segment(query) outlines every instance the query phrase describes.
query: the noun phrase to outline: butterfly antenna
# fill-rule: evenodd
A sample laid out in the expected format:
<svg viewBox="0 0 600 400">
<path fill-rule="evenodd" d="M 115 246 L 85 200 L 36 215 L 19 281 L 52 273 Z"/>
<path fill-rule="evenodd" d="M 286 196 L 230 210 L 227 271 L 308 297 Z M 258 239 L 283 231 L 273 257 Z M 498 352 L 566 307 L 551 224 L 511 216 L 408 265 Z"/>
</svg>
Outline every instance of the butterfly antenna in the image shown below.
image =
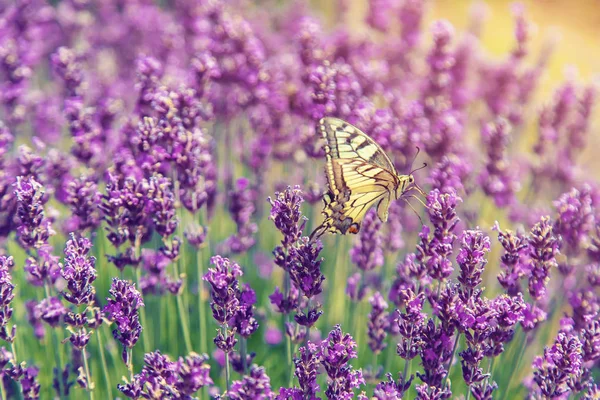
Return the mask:
<svg viewBox="0 0 600 400">
<path fill-rule="evenodd" d="M 429 165 L 428 164 L 424 162 L 422 166 L 413 170 L 411 170 L 409 174 L 413 174 L 415 172 L 425 168 Z"/>
<path fill-rule="evenodd" d="M 413 159 L 410 164 L 410 168 L 408 169 L 412 169 L 412 167 L 414 163 L 420 152 L 420 147 L 418 146 L 416 146 L 416 151 L 417 149 L 415 156 L 414 155 Z"/>
<path fill-rule="evenodd" d="M 421 217 L 416 210 L 408 200 L 407 198 L 403 198 L 403 199 L 408 205 L 412 210 L 418 218 L 421 224 L 424 225 L 423 221 Z M 409 196 L 411 197 L 415 197 L 416 199 L 416 196 Z"/>
</svg>

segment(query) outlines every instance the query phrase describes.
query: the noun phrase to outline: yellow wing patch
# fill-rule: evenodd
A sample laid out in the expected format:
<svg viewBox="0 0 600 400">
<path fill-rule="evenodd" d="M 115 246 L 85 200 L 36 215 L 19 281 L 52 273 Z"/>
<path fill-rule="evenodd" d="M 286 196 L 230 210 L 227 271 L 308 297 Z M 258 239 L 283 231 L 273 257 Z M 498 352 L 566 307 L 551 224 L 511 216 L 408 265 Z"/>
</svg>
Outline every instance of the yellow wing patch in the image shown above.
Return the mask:
<svg viewBox="0 0 600 400">
<path fill-rule="evenodd" d="M 321 119 L 319 126 L 322 135 L 326 140 L 325 150 L 326 154 L 326 173 L 329 186 L 329 190 L 324 197 L 325 206 L 323 212 L 325 216 L 324 226 L 330 231 L 336 233 L 357 233 L 360 229 L 360 225 L 365 214 L 376 203 L 378 216 L 383 221 L 387 220 L 389 204 L 400 182 L 400 178 L 389 158 L 377 143 L 357 128 L 342 120 L 330 117 Z"/>
</svg>

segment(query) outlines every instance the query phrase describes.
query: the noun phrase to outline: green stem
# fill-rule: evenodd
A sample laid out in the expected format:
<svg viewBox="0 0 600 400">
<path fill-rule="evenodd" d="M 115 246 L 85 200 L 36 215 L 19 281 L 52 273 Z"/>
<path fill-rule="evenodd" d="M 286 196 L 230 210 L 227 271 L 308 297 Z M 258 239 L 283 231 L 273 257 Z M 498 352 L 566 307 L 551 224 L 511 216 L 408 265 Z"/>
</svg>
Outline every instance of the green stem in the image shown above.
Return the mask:
<svg viewBox="0 0 600 400">
<path fill-rule="evenodd" d="M 96 333 L 101 361 L 103 371 L 106 387 L 108 399 L 112 400 L 112 386 L 110 380 L 110 374 L 107 366 L 106 359 L 104 354 L 105 350 L 102 341 L 102 333 L 100 328 Z"/>
<path fill-rule="evenodd" d="M 240 348 L 242 367 L 244 376 L 247 372 L 246 358 L 247 350 L 247 339 L 244 337 L 241 338 Z"/>
<path fill-rule="evenodd" d="M 5 390 L 3 380 L 2 378 L 0 381 L 0 392 L 1 398 L 2 400 L 6 400 L 7 399 Z"/>
<path fill-rule="evenodd" d="M 58 394 L 60 399 L 64 399 L 63 391 L 62 372 L 62 364 L 60 352 L 59 342 L 56 329 L 51 329 L 51 333 L 53 345 L 53 351 L 56 367 L 58 370 L 57 378 L 58 386 Z M 51 297 L 49 288 L 48 283 L 44 283 L 44 287 L 46 298 L 50 299 Z"/>
<path fill-rule="evenodd" d="M 200 350 L 203 355 L 207 352 L 206 338 L 207 336 L 206 317 L 206 313 L 204 297 L 204 287 L 203 283 L 204 269 L 204 261 L 202 257 L 202 251 L 199 249 L 197 259 L 198 288 L 198 300 L 199 314 L 200 336 Z"/>
<path fill-rule="evenodd" d="M 229 354 L 227 351 L 225 354 L 225 365 L 226 379 L 227 393 L 229 397 L 230 385 L 230 371 L 229 358 Z M 225 342 L 227 339 L 227 326 L 225 325 L 223 331 L 224 329 L 224 336 Z"/>
<path fill-rule="evenodd" d="M 410 364 L 412 360 L 413 359 L 405 359 L 404 371 L 403 372 L 402 384 L 404 384 L 406 381 L 407 375 L 410 368 Z M 409 352 L 412 345 L 412 338 L 410 338 L 409 341 L 409 347 L 408 345 Z"/>
<path fill-rule="evenodd" d="M 492 379 L 493 368 L 496 357 L 492 357 L 488 366 L 488 369 L 487 374 L 489 375 L 487 380 L 485 389 L 487 389 L 487 385 Z M 485 390 L 484 391 L 485 393 Z"/>
<path fill-rule="evenodd" d="M 287 361 L 288 362 L 289 380 L 288 378 L 289 383 L 288 386 L 291 387 L 293 380 L 295 367 L 293 366 L 292 349 L 292 339 L 286 332 Z M 286 301 L 289 297 L 289 295 L 291 288 L 291 278 L 288 271 L 284 271 L 284 294 Z M 289 314 L 285 314 L 285 332 L 287 329 L 287 325 L 290 321 L 289 318 Z"/>
<path fill-rule="evenodd" d="M 210 246 L 209 237 L 207 233 L 206 241 L 203 248 L 197 250 L 197 256 L 198 294 L 199 323 L 200 327 L 200 352 L 203 354 L 207 353 L 207 347 L 206 340 L 207 336 L 206 313 L 205 288 L 203 283 L 204 269 L 204 248 L 206 248 L 210 253 Z M 202 224 L 208 229 L 208 219 L 206 206 L 201 209 Z"/>
<path fill-rule="evenodd" d="M 140 333 L 142 337 L 142 341 L 145 353 L 149 353 L 151 350 L 151 346 L 149 340 L 149 334 L 145 332 Z M 140 317 L 142 325 L 148 332 L 152 330 L 148 328 L 145 308 L 141 306 L 140 310 Z M 141 296 L 141 287 L 140 283 L 141 277 L 141 265 L 135 268 L 137 284 Z M 137 249 L 136 251 L 136 258 L 137 256 Z"/>
<path fill-rule="evenodd" d="M 184 338 L 184 343 L 186 348 L 186 352 L 190 353 L 192 350 L 188 320 L 184 305 L 182 296 L 184 295 L 180 291 L 176 296 L 177 311 L 179 315 L 179 319 Z M 185 267 L 183 264 L 185 261 L 185 248 L 186 244 L 182 242 L 181 253 L 177 261 L 173 263 L 174 278 L 176 279 L 180 277 L 180 271 L 179 264 L 182 263 L 181 271 L 185 271 Z M 177 171 L 175 171 L 174 187 L 176 204 L 180 206 L 180 186 L 177 177 Z M 181 237 L 183 237 L 182 220 L 182 208 L 180 207 L 178 211 L 179 221 L 177 230 Z M 182 277 L 185 286 L 185 280 L 186 274 L 184 273 Z M 166 241 L 164 245 L 167 245 Z"/>
<path fill-rule="evenodd" d="M 447 373 L 442 383 L 442 390 L 446 389 L 446 384 L 450 374 L 450 369 L 457 349 L 460 336 L 460 332 L 457 332 L 453 348 L 451 357 L 448 363 L 448 365 L 446 369 Z"/>
<path fill-rule="evenodd" d="M 192 352 L 192 346 L 190 336 L 189 326 L 187 321 L 187 317 L 184 308 L 182 296 L 181 294 L 177 294 L 176 299 L 177 307 L 181 322 L 181 327 L 183 331 L 184 337 L 184 342 L 186 347 L 186 351 L 188 354 Z"/>
<path fill-rule="evenodd" d="M 15 362 L 16 363 L 18 359 L 17 356 L 16 345 L 14 341 L 14 339 L 12 343 L 11 341 L 11 348 L 12 352 Z"/>
<path fill-rule="evenodd" d="M 292 387 L 292 385 L 294 374 L 295 367 L 292 367 L 293 362 L 292 357 L 292 345 L 291 338 L 286 332 L 286 347 L 287 359 L 289 375 L 288 383 L 288 387 Z M 285 318 L 286 322 L 290 321 L 289 320 L 289 315 L 287 314 L 286 313 Z"/>
<path fill-rule="evenodd" d="M 526 344 L 528 340 L 529 332 L 527 332 L 524 336 L 523 340 L 520 345 L 519 350 L 518 357 L 516 362 L 510 370 L 509 378 L 507 382 L 508 382 L 508 387 L 506 391 L 505 390 L 501 399 L 502 400 L 505 398 L 506 393 L 509 393 L 513 386 L 513 377 L 517 369 L 519 369 L 523 355 L 525 351 Z"/>
<path fill-rule="evenodd" d="M 129 372 L 129 378 L 130 382 L 133 382 L 134 378 L 133 367 L 133 363 L 132 348 L 128 347 L 126 351 L 127 351 L 127 356 L 128 360 L 127 364 L 127 368 Z"/>
<path fill-rule="evenodd" d="M 87 383 L 87 389 L 89 397 L 90 400 L 94 400 L 94 385 L 92 381 L 87 357 L 85 347 L 82 352 L 82 356 L 83 360 Z"/>
</svg>

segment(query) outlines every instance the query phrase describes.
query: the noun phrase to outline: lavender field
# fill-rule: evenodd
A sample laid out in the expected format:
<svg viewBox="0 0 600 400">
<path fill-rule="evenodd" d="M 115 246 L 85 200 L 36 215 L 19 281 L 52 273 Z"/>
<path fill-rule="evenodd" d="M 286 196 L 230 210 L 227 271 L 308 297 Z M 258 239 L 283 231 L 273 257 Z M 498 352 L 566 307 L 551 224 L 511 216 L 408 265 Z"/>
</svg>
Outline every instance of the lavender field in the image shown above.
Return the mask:
<svg viewBox="0 0 600 400">
<path fill-rule="evenodd" d="M 541 33 L 524 3 L 503 4 L 511 27 L 494 35 L 505 51 L 491 55 L 482 39 L 495 17 L 482 2 L 452 10 L 464 14 L 465 28 L 453 25 L 433 0 L 381 0 L 313 2 L 297 0 L 0 0 L 0 399 L 378 399 L 600 399 L 600 247 L 600 186 L 598 170 L 597 81 L 575 72 L 569 60 L 560 60 L 560 79 L 547 79 L 557 48 L 581 45 Z M 390 204 L 387 222 L 375 206 L 346 234 L 319 233 L 324 207 L 333 213 L 326 164 L 331 152 L 319 130 L 321 118 L 338 117 L 369 135 L 389 157 L 399 175 L 414 173 L 415 184 Z"/>
</svg>

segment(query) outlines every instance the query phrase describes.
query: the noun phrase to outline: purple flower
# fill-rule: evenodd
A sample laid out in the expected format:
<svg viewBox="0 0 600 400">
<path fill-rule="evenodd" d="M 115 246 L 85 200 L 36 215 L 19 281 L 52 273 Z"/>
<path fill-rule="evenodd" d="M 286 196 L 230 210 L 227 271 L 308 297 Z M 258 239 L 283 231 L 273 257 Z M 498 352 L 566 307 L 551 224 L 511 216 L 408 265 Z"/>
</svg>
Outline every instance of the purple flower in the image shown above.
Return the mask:
<svg viewBox="0 0 600 400">
<path fill-rule="evenodd" d="M 0 256 L 0 338 L 10 343 L 14 342 L 13 341 L 16 333 L 16 329 L 15 325 L 9 332 L 8 325 L 10 319 L 11 319 L 13 312 L 13 308 L 11 307 L 11 303 L 15 296 L 13 292 L 15 285 L 12 283 L 11 270 L 14 266 L 14 262 L 12 257 Z"/>
<path fill-rule="evenodd" d="M 233 253 L 242 253 L 254 246 L 255 242 L 254 235 L 258 229 L 255 223 L 251 222 L 251 218 L 255 211 L 254 201 L 255 193 L 251 187 L 248 180 L 244 178 L 239 178 L 236 184 L 236 188 L 229 193 L 229 211 L 237 227 L 237 233 L 228 238 L 226 243 L 227 248 Z"/>
<path fill-rule="evenodd" d="M 175 200 L 174 195 L 171 189 L 171 181 L 159 175 L 156 175 L 149 178 L 148 182 L 149 200 L 149 206 L 152 211 L 152 218 L 156 232 L 164 238 L 172 235 L 176 230 L 179 222 L 175 210 Z"/>
<path fill-rule="evenodd" d="M 303 394 L 301 390 L 296 388 L 285 388 L 281 387 L 280 390 L 279 394 L 274 398 L 277 400 L 303 400 L 304 398 Z M 313 398 L 310 399 L 313 400 Z"/>
<path fill-rule="evenodd" d="M 415 281 L 419 282 L 420 286 L 422 283 L 422 279 L 426 273 L 426 272 L 420 263 L 416 262 L 416 255 L 413 253 L 406 254 L 405 261 L 400 261 L 396 268 L 396 278 L 391 286 L 388 299 L 398 306 L 402 305 L 406 299 L 403 297 L 406 289 L 416 290 Z"/>
<path fill-rule="evenodd" d="M 363 299 L 367 291 L 367 287 L 364 283 L 363 275 L 357 272 L 348 277 L 345 293 L 349 296 L 351 300 L 355 301 L 359 301 Z"/>
<path fill-rule="evenodd" d="M 158 251 L 150 249 L 142 249 L 141 255 L 142 267 L 147 273 L 140 278 L 140 288 L 143 294 L 149 293 L 162 294 L 167 290 L 173 294 L 179 293 L 182 283 L 181 278 L 173 278 L 167 274 L 167 268 L 171 263 L 171 258 L 166 255 L 162 248 Z"/>
<path fill-rule="evenodd" d="M 306 78 L 309 86 L 311 103 L 307 111 L 308 117 L 316 121 L 326 116 L 334 115 L 336 111 L 335 97 L 336 85 L 336 69 L 329 64 L 328 60 L 321 63 L 309 66 Z"/>
<path fill-rule="evenodd" d="M 466 159 L 466 157 L 461 157 L 451 154 L 444 156 L 432 169 L 429 174 L 428 181 L 433 189 L 437 189 L 441 193 L 465 193 L 465 184 L 471 172 L 471 166 Z"/>
<path fill-rule="evenodd" d="M 443 389 L 433 386 L 431 386 L 426 383 L 424 384 L 416 386 L 417 395 L 416 400 L 442 400 L 450 398 L 452 394 L 449 389 Z"/>
<path fill-rule="evenodd" d="M 321 293 L 322 289 L 322 283 L 325 278 L 320 269 L 321 264 L 323 260 L 319 255 L 323 247 L 321 241 L 310 242 L 307 237 L 303 237 L 300 241 L 297 247 L 292 247 L 289 254 L 290 260 L 290 267 L 289 271 L 291 279 L 295 284 L 307 298 L 311 298 Z"/>
<path fill-rule="evenodd" d="M 372 307 L 372 311 L 369 315 L 368 328 L 369 346 L 373 352 L 377 354 L 384 350 L 388 346 L 385 342 L 386 334 L 390 324 L 388 312 L 385 311 L 388 306 L 383 297 L 378 291 L 369 300 Z"/>
<path fill-rule="evenodd" d="M 268 200 L 271 205 L 270 219 L 272 220 L 278 230 L 283 234 L 283 238 L 281 244 L 284 249 L 288 249 L 299 240 L 302 235 L 303 230 L 306 224 L 306 218 L 302 216 L 300 208 L 304 200 L 299 185 L 293 188 L 288 186 L 284 192 L 275 192 L 275 200 L 269 197 Z"/>
<path fill-rule="evenodd" d="M 516 324 L 523 321 L 525 317 L 524 314 L 527 306 L 521 294 L 517 296 L 511 297 L 507 295 L 502 295 L 492 300 L 490 308 L 492 310 L 493 320 L 489 319 L 488 322 L 497 324 L 490 334 L 490 338 L 493 345 L 488 350 L 486 355 L 497 356 L 504 351 L 503 344 L 511 341 L 514 335 L 514 331 Z"/>
<path fill-rule="evenodd" d="M 17 228 L 18 240 L 25 249 L 34 248 L 38 249 L 46 243 L 51 235 L 55 234 L 52 228 L 50 220 L 46 218 L 43 204 L 46 200 L 44 198 L 44 189 L 35 179 L 19 176 L 15 185 L 15 193 L 18 203 L 17 216 L 21 225 Z"/>
<path fill-rule="evenodd" d="M 97 189 L 97 183 L 93 178 L 83 175 L 81 177 L 69 180 L 66 188 L 66 201 L 73 216 L 68 224 L 76 230 L 80 231 L 88 229 L 95 230 L 100 224 L 101 220 L 99 207 L 102 197 L 101 193 Z"/>
<path fill-rule="evenodd" d="M 593 289 L 585 287 L 576 290 L 569 294 L 568 300 L 574 314 L 572 315 L 575 328 L 582 329 L 594 320 L 597 319 L 600 311 L 600 300 Z"/>
<path fill-rule="evenodd" d="M 82 163 L 93 163 L 97 164 L 102 158 L 102 150 L 105 145 L 106 138 L 103 135 L 102 127 L 96 121 L 94 117 L 94 109 L 90 107 L 84 107 L 83 100 L 79 97 L 73 97 L 65 100 L 64 112 L 73 140 L 73 145 L 70 152 Z"/>
<path fill-rule="evenodd" d="M 493 229 L 498 232 L 498 240 L 504 249 L 504 253 L 501 257 L 502 266 L 502 271 L 497 277 L 499 282 L 505 289 L 509 295 L 515 295 L 521 291 L 520 279 L 526 275 L 529 267 L 525 265 L 526 256 L 529 248 L 529 242 L 527 238 L 520 234 L 510 230 L 502 231 L 496 221 Z"/>
<path fill-rule="evenodd" d="M 592 230 L 594 225 L 593 204 L 591 189 L 588 185 L 584 185 L 580 190 L 573 188 L 568 192 L 563 194 L 553 203 L 558 213 L 555 224 L 554 230 L 556 234 L 561 236 L 565 249 L 567 255 L 575 255 L 585 242 L 589 239 L 589 235 Z"/>
<path fill-rule="evenodd" d="M 354 246 L 350 252 L 352 262 L 356 264 L 359 269 L 363 271 L 370 271 L 384 264 L 382 241 L 380 230 L 382 224 L 376 214 L 375 210 L 370 210 L 365 216 L 362 225 L 359 236 L 356 240 Z"/>
<path fill-rule="evenodd" d="M 55 284 L 60 276 L 60 267 L 59 258 L 51 253 L 53 249 L 51 245 L 45 244 L 38 249 L 38 258 L 28 257 L 25 262 L 24 270 L 28 273 L 27 279 L 33 286 L 43 286 L 47 283 Z"/>
<path fill-rule="evenodd" d="M 281 343 L 283 339 L 283 336 L 282 331 L 275 327 L 267 327 L 267 328 L 264 335 L 264 340 L 266 344 L 275 346 Z"/>
<path fill-rule="evenodd" d="M 184 235 L 190 245 L 197 250 L 203 247 L 206 241 L 208 233 L 208 229 L 198 224 L 193 223 L 187 225 L 185 230 Z"/>
<path fill-rule="evenodd" d="M 555 257 L 558 252 L 559 241 L 554 235 L 554 229 L 550 221 L 549 217 L 543 217 L 532 229 L 528 240 L 529 244 L 531 264 L 531 273 L 529 277 L 529 292 L 532 297 L 537 300 L 545 296 L 546 292 L 546 286 L 549 280 L 550 268 L 558 266 Z"/>
<path fill-rule="evenodd" d="M 41 319 L 47 323 L 52 327 L 57 327 L 61 323 L 63 318 L 67 312 L 67 310 L 59 299 L 55 297 L 50 297 L 48 298 L 44 298 L 36 307 L 36 313 L 38 313 Z"/>
<path fill-rule="evenodd" d="M 20 380 L 21 385 L 24 399 L 30 400 L 34 400 L 39 399 L 39 394 L 41 387 L 37 379 L 39 371 L 37 367 L 32 366 L 25 369 L 23 375 Z"/>
<path fill-rule="evenodd" d="M 108 225 L 107 232 L 107 238 L 117 249 L 128 241 L 132 247 L 124 253 L 118 254 L 110 259 L 120 270 L 127 264 L 137 265 L 139 261 L 135 254 L 134 248 L 139 247 L 142 242 L 149 239 L 149 235 L 151 231 L 150 217 L 152 209 L 149 203 L 149 185 L 147 180 L 139 181 L 133 177 L 125 178 L 109 173 L 108 182 L 101 207 L 103 218 Z"/>
<path fill-rule="evenodd" d="M 530 331 L 538 327 L 541 322 L 545 321 L 547 317 L 547 313 L 542 309 L 536 305 L 526 303 L 526 307 L 523 311 L 523 320 L 521 324 L 523 328 L 526 332 Z"/>
<path fill-rule="evenodd" d="M 406 360 L 410 360 L 415 357 L 418 353 L 421 340 L 421 331 L 425 328 L 426 314 L 422 312 L 425 295 L 421 292 L 417 296 L 412 290 L 408 289 L 402 292 L 402 297 L 406 298 L 405 303 L 406 307 L 404 312 L 397 312 L 397 317 L 396 321 L 398 326 L 398 332 L 401 336 L 400 342 L 398 343 L 396 351 L 399 356 Z"/>
<path fill-rule="evenodd" d="M 595 361 L 600 358 L 600 322 L 596 320 L 597 321 L 591 321 L 581 332 L 580 337 L 582 344 L 582 356 L 583 362 Z"/>
<path fill-rule="evenodd" d="M 114 277 L 109 292 L 112 298 L 107 298 L 107 304 L 103 310 L 109 320 L 116 323 L 117 329 L 113 330 L 113 335 L 115 339 L 121 343 L 124 348 L 123 354 L 123 358 L 126 363 L 130 362 L 125 355 L 125 350 L 133 347 L 139 339 L 142 329 L 139 319 L 138 310 L 144 306 L 141 294 L 136 290 L 135 285 L 123 280 Z"/>
<path fill-rule="evenodd" d="M 53 69 L 58 76 L 63 80 L 67 97 L 75 97 L 81 94 L 81 90 L 83 79 L 82 67 L 77 58 L 77 56 L 73 50 L 65 47 L 60 47 L 51 57 L 51 61 Z"/>
<path fill-rule="evenodd" d="M 63 292 L 64 298 L 69 302 L 77 306 L 91 304 L 94 300 L 95 290 L 92 285 L 97 275 L 95 268 L 95 257 L 89 255 L 92 245 L 91 241 L 84 237 L 77 238 L 75 234 L 71 233 L 71 239 L 66 243 L 64 264 L 62 266 L 61 274 L 67 283 L 67 291 Z"/>
<path fill-rule="evenodd" d="M 387 381 L 383 381 L 377 384 L 374 390 L 373 397 L 372 399 L 377 400 L 383 400 L 400 399 L 410 386 L 412 378 L 407 382 L 403 382 L 402 378 L 395 382 L 391 373 L 386 373 Z"/>
<path fill-rule="evenodd" d="M 419 351 L 424 372 L 423 373 L 417 372 L 417 375 L 423 382 L 432 387 L 441 388 L 443 379 L 448 373 L 446 366 L 452 356 L 453 344 L 452 336 L 453 331 L 442 325 L 436 326 L 433 320 L 429 319 L 420 332 L 421 345 Z M 437 391 L 432 389 L 433 394 Z"/>
<path fill-rule="evenodd" d="M 422 34 L 421 27 L 426 8 L 425 6 L 426 2 L 422 0 L 410 0 L 403 3 L 402 4 L 399 11 L 399 20 L 402 26 L 401 42 L 405 46 L 407 50 L 417 47 L 419 43 Z"/>
<path fill-rule="evenodd" d="M 490 239 L 483 232 L 478 230 L 465 230 L 461 236 L 461 248 L 457 256 L 457 262 L 460 267 L 460 273 L 457 279 L 461 284 L 463 298 L 467 300 L 472 296 L 474 289 L 483 282 L 481 276 L 487 262 L 486 258 L 486 253 L 490 251 Z"/>
<path fill-rule="evenodd" d="M 550 347 L 546 347 L 544 351 L 544 357 L 536 357 L 533 363 L 534 373 L 533 379 L 537 386 L 534 390 L 544 396 L 551 397 L 555 397 L 560 396 L 568 392 L 567 382 L 572 376 L 576 376 L 582 374 L 582 345 L 580 341 L 576 336 L 571 336 L 559 331 L 554 344 Z"/>
<path fill-rule="evenodd" d="M 250 337 L 259 327 L 258 322 L 254 316 L 253 309 L 254 305 L 256 302 L 256 293 L 251 289 L 249 284 L 245 284 L 239 294 L 239 307 L 230 324 L 235 327 L 238 334 L 244 338 Z"/>
<path fill-rule="evenodd" d="M 45 328 L 41 321 L 41 317 L 39 309 L 37 306 L 39 304 L 34 300 L 28 300 L 25 305 L 27 312 L 27 316 L 28 320 L 32 327 L 35 337 L 39 340 L 43 339 L 45 335 Z"/>
<path fill-rule="evenodd" d="M 318 346 L 312 342 L 308 341 L 306 345 L 299 348 L 299 352 L 300 356 L 294 359 L 295 369 L 295 374 L 298 379 L 302 398 L 310 399 L 312 400 L 317 398 L 316 394 L 321 390 L 317 382 L 317 377 L 319 373 L 320 360 L 318 352 Z"/>
<path fill-rule="evenodd" d="M 366 21 L 372 28 L 382 32 L 387 32 L 391 24 L 391 19 L 394 14 L 394 3 L 388 0 L 369 0 L 369 12 L 366 18 Z"/>
<path fill-rule="evenodd" d="M 242 381 L 233 381 L 230 389 L 227 393 L 229 398 L 237 400 L 253 399 L 262 400 L 271 399 L 273 395 L 270 384 L 270 378 L 266 373 L 264 368 L 256 365 L 251 365 L 248 375 L 243 376 Z"/>
<path fill-rule="evenodd" d="M 349 360 L 357 357 L 356 349 L 356 343 L 349 334 L 343 334 L 340 326 L 336 325 L 333 330 L 329 333 L 328 338 L 322 341 L 320 345 L 319 356 L 322 364 L 329 378 L 328 383 L 328 387 L 325 393 L 328 399 L 351 399 L 353 396 L 353 389 L 358 388 L 365 383 L 361 370 L 354 370 L 348 364 Z"/>
<path fill-rule="evenodd" d="M 431 29 L 433 38 L 433 46 L 427 58 L 429 68 L 429 72 L 427 84 L 422 94 L 424 105 L 431 110 L 429 112 L 435 115 L 444 110 L 439 107 L 444 107 L 443 97 L 446 96 L 449 87 L 451 83 L 451 76 L 450 71 L 454 64 L 455 60 L 451 51 L 450 46 L 454 36 L 454 29 L 450 22 L 444 20 L 434 21 Z"/>
<path fill-rule="evenodd" d="M 499 118 L 491 122 L 482 126 L 481 133 L 487 153 L 487 161 L 485 169 L 480 176 L 479 179 L 485 193 L 489 196 L 493 197 L 496 205 L 501 208 L 510 205 L 514 200 L 514 194 L 517 190 L 519 186 L 515 173 L 515 169 L 505 155 L 506 149 L 508 145 L 510 137 L 510 125 L 508 121 L 503 118 Z"/>
<path fill-rule="evenodd" d="M 211 294 L 212 299 L 211 306 L 215 320 L 221 325 L 227 325 L 239 310 L 240 304 L 239 295 L 240 291 L 239 286 L 238 277 L 242 275 L 242 271 L 240 266 L 226 258 L 219 256 L 215 256 L 210 259 L 215 268 L 209 268 L 207 273 L 204 275 L 203 280 L 209 283 L 212 289 Z"/>
<path fill-rule="evenodd" d="M 177 385 L 177 387 L 181 393 L 188 396 L 193 394 L 203 387 L 214 384 L 210 376 L 210 365 L 205 362 L 209 359 L 206 355 L 200 355 L 192 353 L 184 358 L 180 357 L 176 364 L 177 373 L 179 378 Z"/>
<path fill-rule="evenodd" d="M 276 311 L 284 314 L 289 314 L 293 310 L 297 309 L 300 294 L 298 289 L 293 285 L 291 285 L 290 290 L 287 296 L 282 293 L 281 292 L 278 287 L 276 287 L 274 293 L 269 296 L 269 299 L 271 303 L 275 308 Z"/>
<path fill-rule="evenodd" d="M 442 194 L 437 189 L 430 192 L 427 197 L 427 202 L 429 218 L 434 228 L 433 238 L 429 238 L 429 227 L 423 226 L 420 236 L 422 242 L 417 247 L 417 258 L 419 262 L 426 266 L 429 274 L 433 278 L 439 280 L 443 280 L 449 277 L 453 271 L 452 264 L 449 257 L 452 252 L 453 246 L 456 236 L 453 232 L 459 220 L 456 214 L 456 205 L 463 200 L 453 192 L 451 193 Z"/>
<path fill-rule="evenodd" d="M 173 396 L 184 398 L 192 395 L 201 388 L 213 383 L 209 375 L 210 367 L 206 362 L 208 356 L 203 356 L 193 353 L 184 358 L 180 357 L 177 362 L 172 362 L 168 356 L 162 355 L 159 350 L 144 355 L 144 366 L 139 374 L 136 374 L 131 382 L 116 386 L 124 395 L 131 398 Z"/>
</svg>

